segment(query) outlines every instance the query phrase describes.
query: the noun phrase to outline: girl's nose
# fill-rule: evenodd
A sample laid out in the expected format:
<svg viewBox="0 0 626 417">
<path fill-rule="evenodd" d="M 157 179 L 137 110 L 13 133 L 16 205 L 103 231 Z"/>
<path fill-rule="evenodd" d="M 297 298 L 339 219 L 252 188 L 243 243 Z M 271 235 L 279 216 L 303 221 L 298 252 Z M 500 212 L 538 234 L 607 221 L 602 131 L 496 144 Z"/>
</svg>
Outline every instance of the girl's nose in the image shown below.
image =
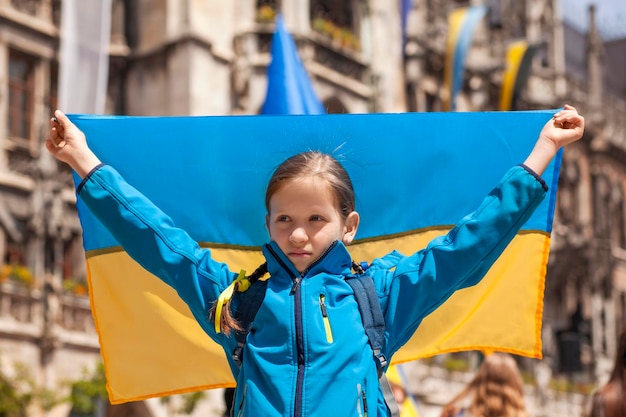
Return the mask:
<svg viewBox="0 0 626 417">
<path fill-rule="evenodd" d="M 305 230 L 301 227 L 297 227 L 292 230 L 292 231 L 290 235 L 290 240 L 292 243 L 299 244 L 303 243 L 307 241 L 308 237 Z"/>
</svg>

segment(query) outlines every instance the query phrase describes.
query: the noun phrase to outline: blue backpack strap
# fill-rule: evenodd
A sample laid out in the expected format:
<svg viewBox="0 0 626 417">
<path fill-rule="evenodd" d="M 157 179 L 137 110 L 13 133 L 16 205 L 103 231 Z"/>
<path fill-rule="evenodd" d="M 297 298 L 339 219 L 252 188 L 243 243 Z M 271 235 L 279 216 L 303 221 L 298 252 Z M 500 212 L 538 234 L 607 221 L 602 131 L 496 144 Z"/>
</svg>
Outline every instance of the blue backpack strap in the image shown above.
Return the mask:
<svg viewBox="0 0 626 417">
<path fill-rule="evenodd" d="M 237 341 L 237 346 L 233 352 L 232 357 L 238 366 L 241 366 L 243 358 L 243 348 L 245 344 L 247 336 L 251 328 L 254 319 L 264 299 L 268 280 L 255 280 L 246 291 L 242 293 L 236 310 L 235 309 L 234 317 L 242 328 L 242 331 L 236 332 L 235 337 Z"/>
<path fill-rule="evenodd" d="M 355 298 L 357 302 L 367 336 L 373 352 L 379 375 L 384 374 L 387 364 L 387 360 L 382 352 L 382 348 L 384 341 L 385 325 L 384 318 L 373 280 L 368 274 L 355 277 L 347 277 L 346 281 L 353 289 Z"/>
<path fill-rule="evenodd" d="M 388 363 L 387 359 L 382 352 L 382 348 L 384 343 L 385 325 L 384 318 L 374 283 L 370 275 L 347 276 L 345 281 L 352 287 L 369 343 L 372 349 L 378 373 L 379 383 L 383 393 L 385 402 L 390 412 L 392 417 L 400 417 L 399 408 L 387 379 L 385 372 Z"/>
</svg>

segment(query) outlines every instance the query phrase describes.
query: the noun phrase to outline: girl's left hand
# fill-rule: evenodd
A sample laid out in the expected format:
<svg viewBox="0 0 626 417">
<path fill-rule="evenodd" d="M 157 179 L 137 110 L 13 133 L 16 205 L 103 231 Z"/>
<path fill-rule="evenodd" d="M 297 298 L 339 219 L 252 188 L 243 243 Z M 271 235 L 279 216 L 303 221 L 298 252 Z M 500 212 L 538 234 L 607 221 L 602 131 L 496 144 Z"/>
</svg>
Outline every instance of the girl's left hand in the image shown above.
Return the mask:
<svg viewBox="0 0 626 417">
<path fill-rule="evenodd" d="M 565 105 L 563 110 L 556 113 L 544 126 L 540 134 L 540 139 L 546 140 L 555 145 L 557 149 L 561 147 L 565 146 L 582 138 L 584 130 L 584 119 L 573 106 Z"/>
</svg>

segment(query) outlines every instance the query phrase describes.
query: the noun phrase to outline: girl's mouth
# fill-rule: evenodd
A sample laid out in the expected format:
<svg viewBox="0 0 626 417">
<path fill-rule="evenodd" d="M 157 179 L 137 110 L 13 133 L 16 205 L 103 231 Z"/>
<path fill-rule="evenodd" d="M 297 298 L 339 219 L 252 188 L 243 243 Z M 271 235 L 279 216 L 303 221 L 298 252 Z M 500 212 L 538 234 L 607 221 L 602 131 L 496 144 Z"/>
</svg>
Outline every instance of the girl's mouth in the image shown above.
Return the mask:
<svg viewBox="0 0 626 417">
<path fill-rule="evenodd" d="M 289 253 L 289 256 L 298 257 L 307 257 L 311 255 L 311 253 L 307 251 L 293 251 Z"/>
</svg>

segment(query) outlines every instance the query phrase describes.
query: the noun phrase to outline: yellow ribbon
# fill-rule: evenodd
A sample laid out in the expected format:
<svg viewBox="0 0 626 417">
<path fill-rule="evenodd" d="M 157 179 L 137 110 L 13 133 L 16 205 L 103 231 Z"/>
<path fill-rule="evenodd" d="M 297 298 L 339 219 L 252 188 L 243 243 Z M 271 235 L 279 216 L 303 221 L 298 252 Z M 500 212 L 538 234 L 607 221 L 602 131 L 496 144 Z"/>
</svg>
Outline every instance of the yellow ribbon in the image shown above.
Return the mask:
<svg viewBox="0 0 626 417">
<path fill-rule="evenodd" d="M 221 333 L 221 320 L 222 310 L 225 302 L 231 299 L 233 295 L 235 290 L 239 292 L 244 292 L 249 288 L 251 284 L 246 275 L 246 271 L 242 269 L 236 279 L 222 292 L 218 298 L 216 306 L 215 315 L 215 329 L 216 333 Z"/>
</svg>

